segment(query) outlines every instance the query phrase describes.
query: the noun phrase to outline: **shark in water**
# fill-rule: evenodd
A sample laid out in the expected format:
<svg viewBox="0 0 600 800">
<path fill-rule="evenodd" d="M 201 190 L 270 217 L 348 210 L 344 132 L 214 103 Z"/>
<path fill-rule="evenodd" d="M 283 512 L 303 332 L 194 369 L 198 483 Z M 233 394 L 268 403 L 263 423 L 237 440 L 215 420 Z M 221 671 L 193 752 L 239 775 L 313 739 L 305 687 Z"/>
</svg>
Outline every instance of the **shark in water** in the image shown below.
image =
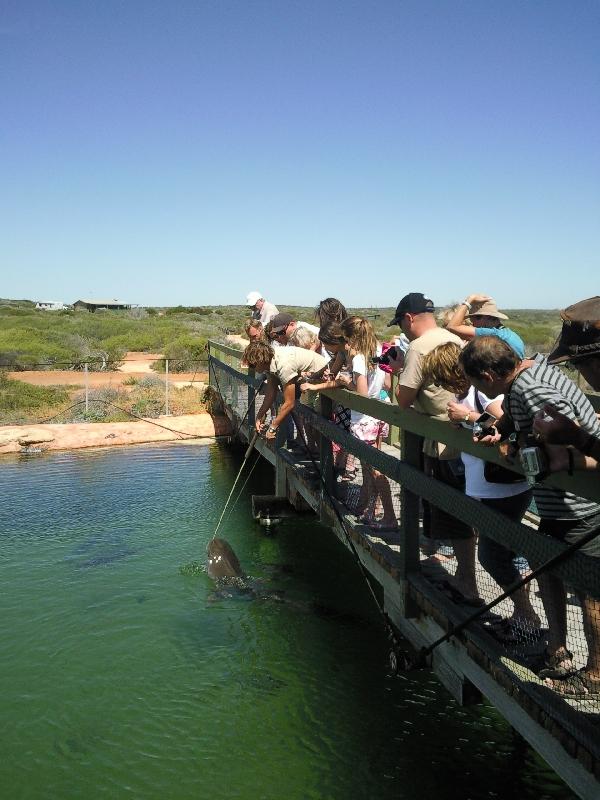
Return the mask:
<svg viewBox="0 0 600 800">
<path fill-rule="evenodd" d="M 213 538 L 207 546 L 207 562 L 206 569 L 208 574 L 215 582 L 217 589 L 210 599 L 225 599 L 235 597 L 253 600 L 269 600 L 279 602 L 283 602 L 299 611 L 306 613 L 312 613 L 325 619 L 354 624 L 364 622 L 353 614 L 346 612 L 341 612 L 314 601 L 298 601 L 284 598 L 284 592 L 277 590 L 267 590 L 257 581 L 250 578 L 244 573 L 238 558 L 232 547 L 226 540 L 219 538 Z"/>
</svg>

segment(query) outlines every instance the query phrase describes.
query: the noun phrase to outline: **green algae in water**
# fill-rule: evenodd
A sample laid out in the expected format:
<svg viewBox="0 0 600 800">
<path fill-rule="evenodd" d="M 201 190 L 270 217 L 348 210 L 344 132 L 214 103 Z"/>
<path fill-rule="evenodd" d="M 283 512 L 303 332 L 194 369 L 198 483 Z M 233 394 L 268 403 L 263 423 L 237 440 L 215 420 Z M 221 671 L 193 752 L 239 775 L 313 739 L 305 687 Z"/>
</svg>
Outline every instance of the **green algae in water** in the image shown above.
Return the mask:
<svg viewBox="0 0 600 800">
<path fill-rule="evenodd" d="M 186 576 L 196 576 L 206 574 L 206 566 L 201 562 L 194 561 L 183 565 L 179 569 L 179 574 Z"/>
<path fill-rule="evenodd" d="M 126 798 L 194 800 L 345 800 L 488 799 L 569 800 L 574 796 L 530 749 L 516 748 L 510 728 L 490 708 L 460 709 L 426 670 L 396 679 L 385 674 L 387 641 L 352 557 L 331 533 L 310 518 L 289 519 L 269 541 L 251 519 L 249 495 L 270 491 L 256 469 L 224 532 L 248 573 L 262 577 L 294 602 L 208 602 L 213 581 L 187 579 L 186 575 L 206 575 L 203 562 L 189 559 L 204 553 L 241 463 L 226 448 L 187 445 L 51 455 L 37 462 L 6 458 L 0 468 L 0 579 L 4 591 L 0 622 L 0 672 L 3 678 L 3 750 L 0 768 L 2 797 L 30 799 Z M 340 611 L 340 618 L 306 613 L 313 604 Z M 269 579 L 270 565 L 293 564 L 294 571 Z M 367 619 L 367 625 L 345 624 L 345 617 Z"/>
</svg>

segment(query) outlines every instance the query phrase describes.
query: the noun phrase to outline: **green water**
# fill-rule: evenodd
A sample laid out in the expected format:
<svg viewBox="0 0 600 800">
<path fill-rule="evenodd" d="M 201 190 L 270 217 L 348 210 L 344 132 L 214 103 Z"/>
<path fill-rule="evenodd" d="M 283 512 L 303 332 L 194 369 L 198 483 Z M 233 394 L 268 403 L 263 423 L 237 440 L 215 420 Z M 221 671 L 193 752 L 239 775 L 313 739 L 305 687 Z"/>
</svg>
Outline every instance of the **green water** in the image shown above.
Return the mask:
<svg viewBox="0 0 600 800">
<path fill-rule="evenodd" d="M 207 575 L 181 576 L 180 566 L 202 558 L 240 463 L 239 453 L 215 446 L 161 446 L 0 460 L 0 530 L 2 725 L 0 796 L 11 800 L 47 798 L 258 799 L 437 798 L 563 798 L 572 796 L 554 775 L 508 728 L 490 706 L 460 709 L 429 673 L 420 671 L 399 679 L 386 675 L 386 642 L 352 558 L 328 531 L 308 516 L 288 522 L 268 539 L 250 518 L 250 494 L 270 491 L 269 469 L 257 470 L 221 534 L 231 542 L 247 572 L 282 592 L 290 602 L 211 600 L 213 587 Z M 311 613 L 311 603 L 330 612 Z"/>
</svg>

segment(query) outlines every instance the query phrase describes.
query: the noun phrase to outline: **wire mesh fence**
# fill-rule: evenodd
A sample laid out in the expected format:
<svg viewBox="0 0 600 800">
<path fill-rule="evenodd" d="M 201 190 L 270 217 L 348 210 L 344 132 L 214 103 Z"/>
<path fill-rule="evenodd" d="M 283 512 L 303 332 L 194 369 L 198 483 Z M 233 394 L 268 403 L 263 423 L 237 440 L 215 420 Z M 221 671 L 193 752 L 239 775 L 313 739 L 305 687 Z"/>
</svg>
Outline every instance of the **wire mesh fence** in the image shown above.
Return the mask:
<svg viewBox="0 0 600 800">
<path fill-rule="evenodd" d="M 555 735 L 565 731 L 582 761 L 600 759 L 600 562 L 593 554 L 582 552 L 537 530 L 541 523 L 527 483 L 492 503 L 467 497 L 459 477 L 454 486 L 424 472 L 421 445 L 423 435 L 470 452 L 475 447 L 466 436 L 444 423 L 338 391 L 325 393 L 335 403 L 357 408 L 401 428 L 401 449 L 382 442 L 377 448 L 353 438 L 330 410 L 325 413 L 318 405 L 298 403 L 295 414 L 301 425 L 289 430 L 287 449 L 306 443 L 316 452 L 324 439 L 331 454 L 331 467 L 321 462 L 321 470 L 330 469 L 334 494 L 358 532 L 402 558 L 401 580 L 406 582 L 421 613 L 429 613 L 431 597 L 440 613 L 452 625 L 477 612 L 483 612 L 466 630 L 466 637 L 487 655 L 486 667 L 517 696 L 534 700 L 530 714 L 549 713 Z M 226 405 L 242 420 L 247 414 L 255 379 L 243 373 L 233 356 L 230 366 L 211 358 L 213 372 Z M 549 484 L 600 501 L 600 488 L 586 477 L 551 477 Z M 514 585 L 540 568 L 539 576 L 515 590 Z M 600 530 L 600 516 L 592 516 L 587 527 Z M 487 611 L 487 606 L 508 591 L 508 596 Z M 498 460 L 493 452 L 485 452 L 485 460 Z M 429 587 L 427 603 L 423 600 L 422 586 Z M 552 557 L 556 560 L 550 570 L 543 567 Z M 418 525 L 412 511 L 418 508 Z"/>
</svg>

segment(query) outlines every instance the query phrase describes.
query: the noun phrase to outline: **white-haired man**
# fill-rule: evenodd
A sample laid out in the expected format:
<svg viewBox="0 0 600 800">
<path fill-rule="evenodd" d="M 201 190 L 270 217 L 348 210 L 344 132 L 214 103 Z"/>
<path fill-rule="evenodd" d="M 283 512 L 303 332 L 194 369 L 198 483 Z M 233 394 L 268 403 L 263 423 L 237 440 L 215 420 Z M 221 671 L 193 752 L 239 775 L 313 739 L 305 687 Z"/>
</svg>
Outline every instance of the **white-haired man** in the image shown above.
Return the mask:
<svg viewBox="0 0 600 800">
<path fill-rule="evenodd" d="M 279 313 L 278 308 L 273 304 L 263 298 L 260 292 L 256 291 L 252 291 L 247 295 L 246 304 L 250 308 L 252 308 L 252 318 L 260 321 L 263 327 L 276 315 Z"/>
</svg>

